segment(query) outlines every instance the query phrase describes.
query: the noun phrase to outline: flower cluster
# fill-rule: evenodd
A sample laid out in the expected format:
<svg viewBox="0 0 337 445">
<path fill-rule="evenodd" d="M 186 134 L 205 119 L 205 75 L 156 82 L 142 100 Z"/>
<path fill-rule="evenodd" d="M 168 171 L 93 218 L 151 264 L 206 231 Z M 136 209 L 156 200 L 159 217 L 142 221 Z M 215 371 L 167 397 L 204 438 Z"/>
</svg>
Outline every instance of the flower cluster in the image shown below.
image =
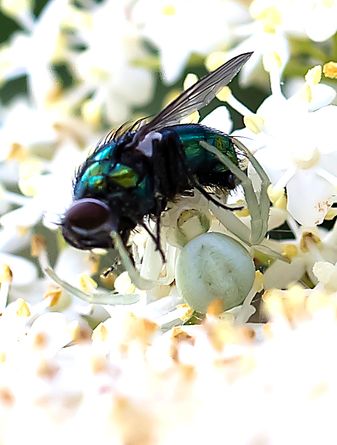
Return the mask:
<svg viewBox="0 0 337 445">
<path fill-rule="evenodd" d="M 334 347 L 336 341 L 337 199 L 336 90 L 337 68 L 337 0 L 183 0 L 43 0 L 3 0 L 0 19 L 0 333 L 0 443 L 17 444 L 29 438 L 36 443 L 58 443 L 73 434 L 84 443 L 179 443 L 184 440 L 241 443 L 302 443 L 332 442 L 335 434 L 328 405 L 336 397 Z M 146 217 L 143 225 L 131 233 L 126 245 L 119 232 L 111 232 L 115 250 L 80 251 L 66 244 L 59 228 L 73 199 L 73 179 L 75 173 L 108 131 L 156 113 L 194 83 L 236 55 L 253 52 L 234 81 L 218 92 L 207 115 L 199 107 L 179 123 L 197 123 L 223 132 L 235 146 L 237 160 L 202 140 L 199 149 L 212 154 L 224 170 L 230 170 L 238 185 L 232 190 L 207 189 L 213 201 L 207 199 L 201 188 L 176 196 L 161 215 L 160 230 L 156 220 Z M 149 155 L 147 139 L 139 149 Z"/>
<path fill-rule="evenodd" d="M 331 406 L 336 396 L 334 346 L 337 340 L 336 289 L 329 289 L 326 270 L 322 266 L 316 276 L 325 275 L 319 290 L 307 292 L 295 287 L 288 291 L 270 291 L 265 296 L 265 305 L 271 321 L 267 324 L 234 327 L 227 321 L 210 314 L 200 326 L 177 327 L 162 336 L 155 323 L 128 312 L 117 311 L 92 332 L 88 326 L 66 318 L 60 313 L 39 314 L 22 299 L 7 306 L 0 320 L 1 339 L 0 352 L 0 396 L 1 428 L 0 439 L 3 443 L 16 444 L 25 440 L 40 444 L 47 442 L 55 444 L 75 436 L 80 443 L 137 443 L 152 444 L 185 443 L 187 438 L 198 444 L 208 440 L 214 443 L 253 444 L 262 439 L 269 444 L 285 443 L 296 444 L 299 439 L 313 445 L 319 440 L 334 441 L 336 434 Z"/>
</svg>

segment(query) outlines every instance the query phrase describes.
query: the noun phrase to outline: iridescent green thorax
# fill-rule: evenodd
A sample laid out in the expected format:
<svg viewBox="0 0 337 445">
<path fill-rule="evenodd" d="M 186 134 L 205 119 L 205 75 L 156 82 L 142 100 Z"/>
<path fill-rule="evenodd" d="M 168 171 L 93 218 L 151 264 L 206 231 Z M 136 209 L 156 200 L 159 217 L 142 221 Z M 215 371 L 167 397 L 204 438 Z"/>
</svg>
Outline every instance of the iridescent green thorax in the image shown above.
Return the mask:
<svg viewBox="0 0 337 445">
<path fill-rule="evenodd" d="M 74 190 L 75 199 L 79 199 L 84 196 L 97 195 L 97 193 L 102 194 L 109 192 L 113 188 L 119 187 L 126 189 L 136 187 L 140 179 L 135 171 L 129 166 L 123 164 L 116 161 L 115 156 L 116 143 L 112 140 L 110 143 L 99 148 L 89 157 L 79 173 Z"/>
</svg>

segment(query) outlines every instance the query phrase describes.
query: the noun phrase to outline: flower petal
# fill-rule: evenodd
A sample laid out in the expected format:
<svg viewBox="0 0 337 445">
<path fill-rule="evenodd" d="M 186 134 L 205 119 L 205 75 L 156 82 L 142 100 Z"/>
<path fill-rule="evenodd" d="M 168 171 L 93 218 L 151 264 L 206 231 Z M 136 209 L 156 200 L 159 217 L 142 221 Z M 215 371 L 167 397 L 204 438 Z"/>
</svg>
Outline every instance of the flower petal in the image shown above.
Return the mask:
<svg viewBox="0 0 337 445">
<path fill-rule="evenodd" d="M 274 288 L 281 289 L 287 288 L 289 284 L 299 281 L 303 275 L 305 271 L 305 266 L 303 260 L 300 258 L 294 258 L 290 264 L 283 261 L 277 260 L 268 268 L 264 274 L 264 285 L 265 289 L 270 289 Z"/>
<path fill-rule="evenodd" d="M 227 134 L 231 132 L 233 125 L 233 123 L 228 110 L 226 106 L 219 106 L 205 117 L 200 123 L 209 127 L 222 131 Z"/>
<path fill-rule="evenodd" d="M 35 265 L 31 262 L 21 257 L 10 254 L 0 253 L 0 263 L 4 264 L 9 266 L 13 274 L 13 280 L 12 284 L 15 286 L 24 286 L 32 284 L 37 278 L 37 269 Z"/>
<path fill-rule="evenodd" d="M 289 213 L 301 224 L 311 227 L 321 223 L 330 207 L 331 206 L 336 195 L 335 189 L 325 180 L 317 176 L 314 176 L 312 171 L 302 170 L 298 170 L 295 176 L 287 183 L 288 207 Z"/>
</svg>

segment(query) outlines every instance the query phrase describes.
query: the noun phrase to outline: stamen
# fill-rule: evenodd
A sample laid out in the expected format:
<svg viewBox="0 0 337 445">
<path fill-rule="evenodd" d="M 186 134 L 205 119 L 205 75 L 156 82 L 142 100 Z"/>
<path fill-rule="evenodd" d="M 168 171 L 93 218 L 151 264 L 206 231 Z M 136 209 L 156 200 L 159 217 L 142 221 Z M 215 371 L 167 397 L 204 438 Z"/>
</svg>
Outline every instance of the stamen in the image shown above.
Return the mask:
<svg viewBox="0 0 337 445">
<path fill-rule="evenodd" d="M 283 97 L 281 89 L 281 74 L 282 60 L 280 54 L 276 52 L 272 52 L 264 55 L 263 60 L 263 64 L 265 69 L 269 74 L 272 94 L 275 95 L 281 96 Z"/>
<path fill-rule="evenodd" d="M 326 78 L 336 79 L 337 77 L 337 63 L 332 61 L 330 61 L 323 66 L 323 72 Z"/>
<path fill-rule="evenodd" d="M 5 308 L 7 304 L 8 298 L 13 276 L 12 272 L 9 266 L 4 264 L 0 268 L 0 285 L 1 283 L 0 291 L 0 313 L 2 313 Z"/>
<path fill-rule="evenodd" d="M 263 287 L 263 274 L 259 271 L 255 271 L 255 279 L 252 287 L 244 301 L 240 310 L 237 315 L 235 319 L 235 324 L 242 324 L 246 323 L 249 319 L 255 312 L 255 308 L 251 306 L 253 299 L 257 293 L 262 291 Z"/>
<path fill-rule="evenodd" d="M 260 116 L 256 114 L 250 114 L 244 116 L 243 120 L 246 127 L 255 134 L 259 134 L 263 129 L 264 125 L 264 119 Z"/>
<path fill-rule="evenodd" d="M 287 199 L 284 188 L 277 188 L 270 185 L 268 188 L 268 196 L 270 200 L 275 208 L 284 209 L 286 209 L 287 205 Z"/>
</svg>

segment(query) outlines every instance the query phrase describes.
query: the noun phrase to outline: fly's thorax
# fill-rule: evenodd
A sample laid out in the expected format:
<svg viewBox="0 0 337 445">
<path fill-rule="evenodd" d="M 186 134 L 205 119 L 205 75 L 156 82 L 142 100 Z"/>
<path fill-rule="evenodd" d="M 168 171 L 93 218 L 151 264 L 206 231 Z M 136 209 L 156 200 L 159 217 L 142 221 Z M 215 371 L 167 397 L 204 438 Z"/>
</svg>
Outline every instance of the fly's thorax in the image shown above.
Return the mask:
<svg viewBox="0 0 337 445">
<path fill-rule="evenodd" d="M 106 203 L 109 207 L 113 215 L 118 215 L 118 219 L 123 219 L 130 217 L 134 221 L 139 221 L 154 208 L 153 185 L 153 178 L 147 172 L 145 165 L 147 162 L 143 153 L 127 145 L 130 141 L 131 137 L 126 138 L 123 136 L 115 141 L 109 141 L 109 143 L 101 146 L 88 158 L 79 170 L 74 182 L 74 200 L 79 200 L 88 198 L 99 200 Z"/>
<path fill-rule="evenodd" d="M 117 141 L 111 141 L 97 148 L 93 154 L 88 158 L 79 170 L 74 182 L 74 196 L 76 200 L 88 195 L 106 194 L 118 188 L 129 189 L 137 186 L 141 179 L 135 168 L 120 161 L 120 157 L 116 154 L 121 141 Z"/>
<path fill-rule="evenodd" d="M 138 175 L 133 168 L 130 167 L 121 163 L 108 161 L 95 161 L 88 165 L 76 182 L 74 188 L 74 194 L 77 200 L 86 194 L 102 194 L 111 192 L 114 189 L 120 187 L 126 189 L 136 187 L 140 179 Z"/>
</svg>

